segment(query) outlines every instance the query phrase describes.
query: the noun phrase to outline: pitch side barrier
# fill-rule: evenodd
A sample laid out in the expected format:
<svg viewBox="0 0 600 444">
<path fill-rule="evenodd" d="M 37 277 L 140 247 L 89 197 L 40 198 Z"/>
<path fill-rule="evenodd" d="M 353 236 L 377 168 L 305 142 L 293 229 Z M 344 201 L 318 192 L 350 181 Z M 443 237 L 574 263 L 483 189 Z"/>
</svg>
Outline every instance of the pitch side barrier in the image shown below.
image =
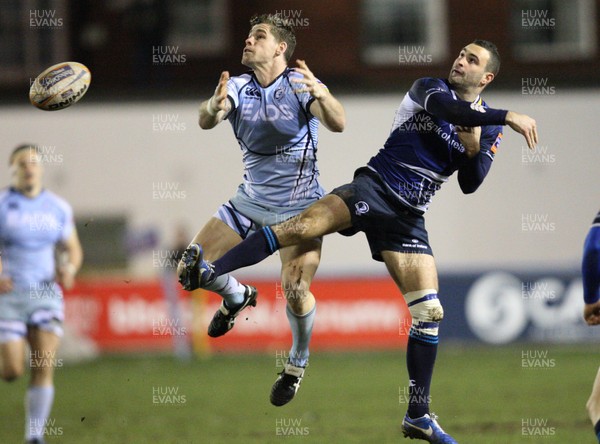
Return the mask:
<svg viewBox="0 0 600 444">
<path fill-rule="evenodd" d="M 219 296 L 201 291 L 192 293 L 178 292 L 175 304 L 164 296 L 164 285 L 159 281 L 92 280 L 80 282 L 75 289 L 65 294 L 67 324 L 75 331 L 93 340 L 103 352 L 158 351 L 171 349 L 176 345 L 187 344 L 198 353 L 223 352 L 261 352 L 287 349 L 291 340 L 285 312 L 284 288 L 275 281 L 253 281 L 260 293 L 258 306 L 243 312 L 232 331 L 221 338 L 211 339 L 206 334 L 207 325 L 220 304 Z M 586 326 L 581 317 L 583 306 L 581 278 L 576 274 L 545 273 L 541 274 L 496 271 L 478 274 L 440 275 L 441 298 L 445 312 L 440 331 L 440 338 L 502 345 L 518 341 L 567 342 L 584 342 L 592 339 L 594 332 Z M 318 300 L 317 315 L 311 345 L 312 349 L 345 350 L 362 350 L 404 348 L 411 323 L 410 314 L 397 288 L 389 278 L 344 279 L 316 279 L 311 288 Z"/>
</svg>

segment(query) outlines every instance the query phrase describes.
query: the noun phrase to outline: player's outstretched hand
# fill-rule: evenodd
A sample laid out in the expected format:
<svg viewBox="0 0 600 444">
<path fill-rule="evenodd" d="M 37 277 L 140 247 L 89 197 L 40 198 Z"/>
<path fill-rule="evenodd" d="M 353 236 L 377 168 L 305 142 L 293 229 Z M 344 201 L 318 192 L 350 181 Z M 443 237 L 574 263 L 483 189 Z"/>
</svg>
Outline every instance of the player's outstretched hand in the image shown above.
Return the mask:
<svg viewBox="0 0 600 444">
<path fill-rule="evenodd" d="M 68 290 L 72 289 L 74 287 L 75 279 L 75 272 L 73 266 L 63 266 L 58 268 L 56 276 L 57 283 L 63 287 L 63 289 Z"/>
<path fill-rule="evenodd" d="M 227 110 L 227 83 L 229 79 L 229 74 L 227 71 L 223 71 L 220 76 L 219 82 L 215 90 L 214 94 L 209 101 L 207 107 L 215 114 L 222 110 Z"/>
<path fill-rule="evenodd" d="M 325 96 L 328 90 L 320 83 L 319 83 L 314 75 L 310 70 L 304 60 L 300 60 L 296 60 L 297 66 L 293 70 L 301 74 L 305 77 L 301 79 L 292 79 L 292 82 L 304 85 L 300 87 L 295 91 L 300 93 L 307 92 L 311 94 L 315 99 L 319 99 Z"/>
<path fill-rule="evenodd" d="M 12 279 L 9 277 L 0 277 L 0 294 L 6 293 L 12 291 L 13 287 Z"/>
<path fill-rule="evenodd" d="M 584 319 L 588 325 L 600 325 L 600 301 L 592 304 L 585 304 L 584 309 Z"/>
<path fill-rule="evenodd" d="M 525 138 L 530 149 L 534 149 L 538 142 L 538 138 L 536 122 L 534 119 L 526 115 L 517 113 L 512 111 L 509 111 L 506 116 L 506 124 L 510 126 L 515 131 L 523 135 Z"/>
</svg>

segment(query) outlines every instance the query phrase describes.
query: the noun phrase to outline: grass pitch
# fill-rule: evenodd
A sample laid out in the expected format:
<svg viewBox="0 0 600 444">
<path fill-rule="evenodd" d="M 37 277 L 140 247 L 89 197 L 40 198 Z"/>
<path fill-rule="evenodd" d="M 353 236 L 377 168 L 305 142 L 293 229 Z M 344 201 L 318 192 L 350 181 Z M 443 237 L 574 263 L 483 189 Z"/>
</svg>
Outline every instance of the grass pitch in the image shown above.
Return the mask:
<svg viewBox="0 0 600 444">
<path fill-rule="evenodd" d="M 56 370 L 56 397 L 48 428 L 47 443 L 364 443 L 421 442 L 403 439 L 398 427 L 406 409 L 404 392 L 407 382 L 404 351 L 340 354 L 313 352 L 309 369 L 297 398 L 286 406 L 278 408 L 269 405 L 269 392 L 282 360 L 275 353 L 249 356 L 215 356 L 183 363 L 166 356 L 148 357 L 113 356 L 82 364 L 64 365 Z M 600 360 L 591 347 L 552 347 L 526 344 L 504 348 L 480 347 L 464 348 L 441 344 L 431 393 L 432 410 L 439 415 L 441 425 L 461 443 L 475 444 L 542 443 L 595 443 L 592 427 L 586 416 L 585 406 Z M 10 384 L 2 383 L 0 409 L 0 443 L 21 443 L 23 427 L 23 401 L 27 377 Z"/>
</svg>

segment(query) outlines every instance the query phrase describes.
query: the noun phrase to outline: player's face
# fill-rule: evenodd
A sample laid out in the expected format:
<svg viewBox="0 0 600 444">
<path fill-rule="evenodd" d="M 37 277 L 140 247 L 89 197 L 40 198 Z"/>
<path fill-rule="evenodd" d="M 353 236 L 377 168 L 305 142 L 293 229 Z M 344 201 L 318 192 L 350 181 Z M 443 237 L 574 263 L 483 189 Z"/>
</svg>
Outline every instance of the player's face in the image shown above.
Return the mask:
<svg viewBox="0 0 600 444">
<path fill-rule="evenodd" d="M 274 58 L 283 53 L 284 47 L 282 43 L 278 42 L 274 36 L 270 31 L 270 25 L 261 23 L 253 26 L 245 42 L 242 58 L 242 64 L 254 69 L 258 65 L 270 63 Z"/>
<path fill-rule="evenodd" d="M 489 82 L 485 81 L 490 73 L 485 70 L 491 54 L 484 48 L 474 44 L 469 44 L 461 50 L 454 62 L 448 78 L 450 84 L 460 89 L 468 89 L 482 87 Z"/>
<path fill-rule="evenodd" d="M 13 179 L 13 184 L 17 189 L 28 192 L 41 187 L 42 172 L 42 168 L 40 156 L 33 149 L 24 149 L 16 154 L 11 167 Z"/>
</svg>

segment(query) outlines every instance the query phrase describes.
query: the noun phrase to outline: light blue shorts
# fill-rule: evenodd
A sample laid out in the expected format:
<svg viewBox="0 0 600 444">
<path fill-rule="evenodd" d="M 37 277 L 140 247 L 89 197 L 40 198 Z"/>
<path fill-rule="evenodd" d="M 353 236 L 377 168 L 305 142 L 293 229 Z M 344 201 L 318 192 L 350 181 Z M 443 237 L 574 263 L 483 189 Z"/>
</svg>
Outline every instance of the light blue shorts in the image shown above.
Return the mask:
<svg viewBox="0 0 600 444">
<path fill-rule="evenodd" d="M 64 302 L 61 288 L 55 282 L 43 282 L 30 285 L 31 289 L 16 289 L 9 293 L 0 294 L 0 343 L 21 339 L 26 336 L 28 328 L 34 327 L 62 336 L 63 332 L 62 324 L 64 320 Z"/>
<path fill-rule="evenodd" d="M 235 231 L 243 239 L 253 232 L 265 226 L 277 225 L 299 214 L 317 200 L 307 200 L 296 206 L 282 207 L 273 206 L 263 203 L 258 202 L 247 195 L 243 188 L 243 185 L 240 185 L 237 192 L 227 203 L 223 204 L 213 216 L 222 221 Z"/>
</svg>

